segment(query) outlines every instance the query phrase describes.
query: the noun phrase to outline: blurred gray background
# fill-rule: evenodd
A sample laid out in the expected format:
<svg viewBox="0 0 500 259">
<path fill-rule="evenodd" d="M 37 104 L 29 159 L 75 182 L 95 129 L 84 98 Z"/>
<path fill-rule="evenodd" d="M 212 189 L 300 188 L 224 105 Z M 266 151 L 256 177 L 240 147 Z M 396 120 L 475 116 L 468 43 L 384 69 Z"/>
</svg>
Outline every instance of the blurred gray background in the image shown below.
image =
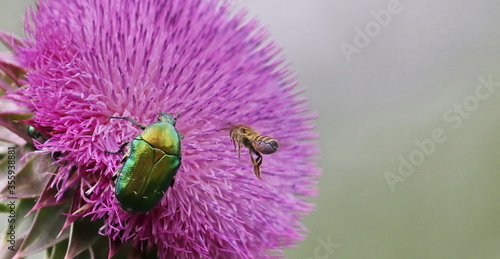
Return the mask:
<svg viewBox="0 0 500 259">
<path fill-rule="evenodd" d="M 500 258 L 500 111 L 500 1 L 444 0 L 439 1 L 383 0 L 358 1 L 336 0 L 284 1 L 236 0 L 235 4 L 246 6 L 269 27 L 274 37 L 284 48 L 293 67 L 300 75 L 301 86 L 307 87 L 311 107 L 321 115 L 317 121 L 322 151 L 320 165 L 323 169 L 316 211 L 303 222 L 311 230 L 306 240 L 286 253 L 291 258 Z M 21 28 L 25 6 L 33 2 L 0 0 L 0 29 L 22 35 Z"/>
</svg>

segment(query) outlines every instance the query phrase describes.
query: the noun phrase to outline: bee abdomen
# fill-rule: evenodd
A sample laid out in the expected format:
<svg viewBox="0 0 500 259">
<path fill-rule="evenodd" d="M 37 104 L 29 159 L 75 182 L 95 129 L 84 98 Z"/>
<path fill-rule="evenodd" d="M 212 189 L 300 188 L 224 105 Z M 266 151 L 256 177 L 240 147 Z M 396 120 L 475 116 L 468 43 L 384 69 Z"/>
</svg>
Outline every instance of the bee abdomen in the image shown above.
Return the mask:
<svg viewBox="0 0 500 259">
<path fill-rule="evenodd" d="M 261 135 L 257 136 L 253 139 L 252 144 L 253 148 L 257 151 L 264 154 L 271 154 L 277 151 L 279 147 L 279 144 L 277 140 L 273 138 L 266 136 Z"/>
</svg>

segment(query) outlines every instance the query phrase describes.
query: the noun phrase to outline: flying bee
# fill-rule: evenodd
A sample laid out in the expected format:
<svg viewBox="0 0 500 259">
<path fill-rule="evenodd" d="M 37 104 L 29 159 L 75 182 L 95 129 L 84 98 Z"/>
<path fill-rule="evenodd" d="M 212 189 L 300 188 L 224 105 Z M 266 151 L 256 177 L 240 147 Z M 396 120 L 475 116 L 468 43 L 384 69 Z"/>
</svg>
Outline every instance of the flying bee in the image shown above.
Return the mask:
<svg viewBox="0 0 500 259">
<path fill-rule="evenodd" d="M 262 164 L 262 154 L 271 154 L 277 151 L 279 147 L 279 143 L 276 139 L 266 136 L 261 135 L 254 129 L 248 126 L 244 125 L 237 125 L 232 128 L 230 132 L 230 137 L 236 149 L 237 146 L 238 157 L 240 157 L 241 147 L 244 146 L 249 149 L 249 153 L 253 166 L 254 173 L 256 177 L 262 180 L 261 176 L 260 167 Z M 254 153 L 258 157 L 254 158 Z"/>
</svg>

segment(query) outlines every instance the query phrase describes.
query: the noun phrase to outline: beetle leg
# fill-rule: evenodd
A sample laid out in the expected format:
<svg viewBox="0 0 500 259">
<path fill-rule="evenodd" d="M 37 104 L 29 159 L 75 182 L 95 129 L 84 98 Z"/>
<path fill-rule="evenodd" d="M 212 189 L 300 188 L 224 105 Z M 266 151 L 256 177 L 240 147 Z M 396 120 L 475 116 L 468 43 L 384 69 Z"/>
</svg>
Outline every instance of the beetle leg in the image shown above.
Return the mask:
<svg viewBox="0 0 500 259">
<path fill-rule="evenodd" d="M 178 113 L 174 119 L 176 120 L 181 116 L 183 112 L 182 111 Z"/>
<path fill-rule="evenodd" d="M 122 152 L 125 146 L 131 142 L 129 141 L 125 141 L 127 142 L 122 143 L 119 147 L 118 151 L 114 152 L 106 150 L 105 149 L 105 153 L 113 154 L 117 154 Z"/>
<path fill-rule="evenodd" d="M 257 178 L 262 180 L 261 175 L 260 167 L 262 164 L 262 156 L 259 152 L 252 148 L 249 148 L 249 154 L 251 158 L 252 163 L 254 167 L 254 174 L 255 174 Z M 258 156 L 255 159 L 252 154 L 252 153 Z"/>
<path fill-rule="evenodd" d="M 119 117 L 111 116 L 108 118 L 117 119 L 123 119 L 128 121 L 144 130 L 146 127 L 147 126 L 143 125 L 136 121 L 128 117 Z"/>
<path fill-rule="evenodd" d="M 177 132 L 177 133 L 181 139 L 184 139 L 184 136 L 182 132 L 178 131 Z"/>
<path fill-rule="evenodd" d="M 170 187 L 173 187 L 175 182 L 175 176 L 174 176 L 170 184 Z"/>
<path fill-rule="evenodd" d="M 114 183 L 116 183 L 116 181 L 118 177 L 119 171 L 121 170 L 117 170 L 112 176 L 112 178 L 111 178 Z"/>
<path fill-rule="evenodd" d="M 120 163 L 123 163 L 129 158 L 130 154 L 130 148 L 124 155 L 121 160 Z"/>
</svg>

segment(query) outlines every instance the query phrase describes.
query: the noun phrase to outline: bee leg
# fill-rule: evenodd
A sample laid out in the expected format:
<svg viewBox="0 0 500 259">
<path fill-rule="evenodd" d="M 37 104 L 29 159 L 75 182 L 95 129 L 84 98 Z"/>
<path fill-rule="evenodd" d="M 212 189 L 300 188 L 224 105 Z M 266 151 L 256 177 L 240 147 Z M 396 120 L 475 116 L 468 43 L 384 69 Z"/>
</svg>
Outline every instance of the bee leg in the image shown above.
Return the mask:
<svg viewBox="0 0 500 259">
<path fill-rule="evenodd" d="M 254 173 L 258 179 L 262 180 L 261 176 L 260 167 L 258 166 L 254 166 Z"/>
<path fill-rule="evenodd" d="M 241 147 L 242 147 L 241 143 L 238 143 L 238 149 L 237 150 L 238 154 L 238 158 L 240 159 Z"/>
<path fill-rule="evenodd" d="M 236 139 L 231 139 L 231 140 L 233 143 L 235 150 L 236 152 L 237 150 L 238 155 L 239 160 L 240 158 L 240 156 L 242 144 L 238 141 L 234 140 Z M 238 142 L 238 145 L 236 145 L 236 142 Z"/>
<path fill-rule="evenodd" d="M 231 141 L 233 144 L 235 151 L 237 151 L 239 160 L 241 157 L 241 148 L 243 145 L 241 138 L 241 137 L 236 136 L 234 132 L 232 130 L 230 134 Z"/>
<path fill-rule="evenodd" d="M 255 165 L 260 167 L 262 164 L 262 157 L 261 153 L 257 151 L 252 147 L 250 148 L 249 149 L 250 154 L 254 154 L 258 157 L 254 158 L 253 159 L 252 155 L 251 156 L 252 160 L 252 163 Z"/>
<path fill-rule="evenodd" d="M 259 152 L 252 148 L 249 148 L 249 153 L 252 163 L 254 167 L 254 173 L 258 179 L 262 180 L 261 175 L 260 167 L 262 164 L 262 156 Z M 252 154 L 252 153 L 258 156 L 255 159 Z"/>
<path fill-rule="evenodd" d="M 233 146 L 234 146 L 234 150 L 237 151 L 236 141 L 232 140 Z"/>
<path fill-rule="evenodd" d="M 233 144 L 235 151 L 236 149 L 236 141 L 235 137 L 233 133 L 233 131 L 230 132 L 230 137 L 231 141 Z"/>
</svg>

